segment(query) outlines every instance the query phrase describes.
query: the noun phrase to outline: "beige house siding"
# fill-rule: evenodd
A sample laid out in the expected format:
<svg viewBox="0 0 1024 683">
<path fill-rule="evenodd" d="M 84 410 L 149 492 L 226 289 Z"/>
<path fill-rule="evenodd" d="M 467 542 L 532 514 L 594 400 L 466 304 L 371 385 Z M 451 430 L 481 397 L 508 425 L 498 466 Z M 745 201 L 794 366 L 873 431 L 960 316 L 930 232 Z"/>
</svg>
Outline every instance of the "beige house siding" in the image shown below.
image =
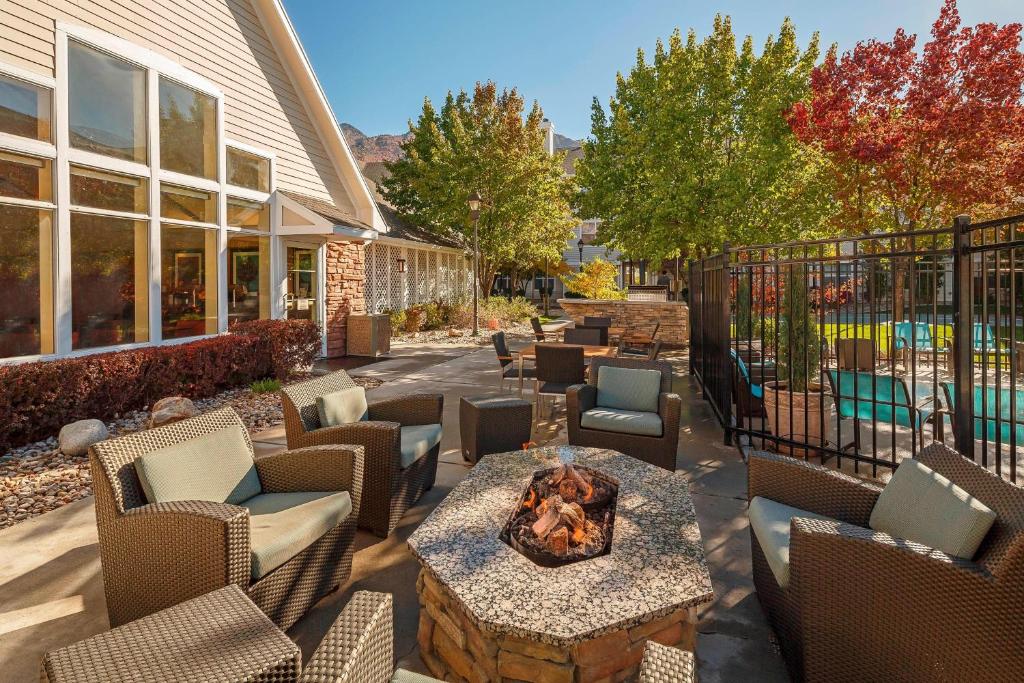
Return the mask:
<svg viewBox="0 0 1024 683">
<path fill-rule="evenodd" d="M 225 134 L 228 138 L 276 153 L 276 187 L 328 200 L 344 211 L 356 216 L 355 203 L 341 182 L 309 116 L 249 0 L 14 0 L 0 0 L 0 62 L 54 77 L 55 21 L 61 21 L 95 28 L 157 52 L 215 83 L 225 94 Z"/>
</svg>

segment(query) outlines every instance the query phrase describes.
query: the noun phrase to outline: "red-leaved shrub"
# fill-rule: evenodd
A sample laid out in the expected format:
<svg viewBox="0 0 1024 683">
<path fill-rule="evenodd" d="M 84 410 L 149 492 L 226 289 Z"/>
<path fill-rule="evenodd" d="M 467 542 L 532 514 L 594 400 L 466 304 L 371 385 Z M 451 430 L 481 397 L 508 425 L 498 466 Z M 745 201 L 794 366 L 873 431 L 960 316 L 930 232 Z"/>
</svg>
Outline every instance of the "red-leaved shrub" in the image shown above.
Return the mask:
<svg viewBox="0 0 1024 683">
<path fill-rule="evenodd" d="M 208 397 L 226 389 L 247 384 L 270 375 L 283 379 L 294 369 L 310 365 L 320 350 L 320 332 L 312 321 L 274 320 L 240 324 L 232 328 L 233 334 L 214 337 L 186 344 L 143 348 L 63 359 L 0 366 L 0 452 L 55 435 L 63 424 L 86 418 L 109 420 L 130 411 L 143 409 L 164 396 L 179 395 L 195 399 Z"/>
<path fill-rule="evenodd" d="M 230 331 L 235 333 L 254 336 L 264 342 L 269 349 L 272 366 L 270 374 L 281 380 L 285 379 L 296 369 L 310 366 L 321 351 L 321 330 L 312 320 L 254 320 L 235 324 Z"/>
</svg>

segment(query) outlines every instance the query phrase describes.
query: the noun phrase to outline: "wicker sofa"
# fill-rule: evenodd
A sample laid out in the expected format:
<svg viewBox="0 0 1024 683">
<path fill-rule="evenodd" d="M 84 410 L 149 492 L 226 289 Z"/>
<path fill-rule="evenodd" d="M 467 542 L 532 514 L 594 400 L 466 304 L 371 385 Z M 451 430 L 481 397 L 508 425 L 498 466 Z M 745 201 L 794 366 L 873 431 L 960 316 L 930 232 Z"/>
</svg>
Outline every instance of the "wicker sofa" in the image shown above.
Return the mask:
<svg viewBox="0 0 1024 683">
<path fill-rule="evenodd" d="M 678 444 L 681 398 L 672 392 L 672 366 L 667 362 L 620 358 L 595 358 L 591 362 L 588 383 L 570 387 L 566 392 L 567 407 L 568 441 L 571 445 L 599 447 L 613 449 L 657 466 L 674 471 Z M 626 433 L 587 428 L 581 425 L 582 415 L 597 405 L 597 385 L 602 367 L 609 367 L 659 370 L 662 376 L 658 406 L 658 414 L 662 423 L 661 436 Z"/>
<path fill-rule="evenodd" d="M 363 454 L 360 447 L 333 445 L 292 450 L 254 460 L 262 493 L 348 492 L 352 510 L 342 521 L 269 573 L 255 577 L 250 510 L 241 505 L 205 500 L 176 500 L 169 502 L 148 502 L 134 462 L 146 454 L 221 432 L 239 430 L 249 457 L 253 457 L 251 441 L 242 421 L 232 409 L 224 408 L 173 424 L 101 442 L 89 450 L 105 594 L 110 624 L 117 626 L 234 583 L 282 629 L 290 626 L 323 596 L 345 581 L 350 576 L 357 519 L 361 503 Z"/>
<path fill-rule="evenodd" d="M 406 511 L 434 484 L 440 447 L 439 443 L 406 467 L 402 466 L 402 428 L 421 425 L 442 424 L 443 394 L 414 394 L 381 400 L 368 404 L 368 420 L 327 427 L 322 427 L 316 398 L 357 386 L 344 370 L 284 387 L 281 393 L 288 447 L 295 448 L 334 444 L 354 444 L 363 446 L 365 453 L 362 499 L 358 525 L 383 538 L 392 532 Z"/>
<path fill-rule="evenodd" d="M 773 454 L 753 453 L 749 461 L 749 500 L 758 496 L 834 520 L 793 517 L 790 528 L 788 585 L 782 589 L 752 528 L 753 574 L 759 600 L 779 638 L 788 668 L 796 681 L 1017 681 L 1024 671 L 1024 649 L 1019 645 L 1024 621 L 1024 489 L 1002 480 L 942 444 L 931 444 L 915 459 L 953 482 L 996 513 L 996 520 L 972 561 L 868 528 L 871 514 L 882 487 L 816 465 Z"/>
</svg>

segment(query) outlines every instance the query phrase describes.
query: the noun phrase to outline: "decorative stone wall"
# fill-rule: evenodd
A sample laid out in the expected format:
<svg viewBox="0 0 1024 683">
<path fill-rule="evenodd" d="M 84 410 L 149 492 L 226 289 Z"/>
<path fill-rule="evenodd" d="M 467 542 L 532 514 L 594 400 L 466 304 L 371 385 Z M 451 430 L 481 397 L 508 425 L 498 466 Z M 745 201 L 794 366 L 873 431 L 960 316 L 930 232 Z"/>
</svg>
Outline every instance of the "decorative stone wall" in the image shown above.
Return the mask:
<svg viewBox="0 0 1024 683">
<path fill-rule="evenodd" d="M 562 647 L 514 636 L 491 633 L 475 624 L 459 601 L 428 572 L 421 570 L 417 583 L 420 605 L 418 640 L 421 657 L 435 678 L 456 683 L 502 683 L 508 681 L 525 681 L 531 683 L 614 683 L 636 680 L 647 640 L 694 652 L 696 625 L 696 608 L 683 608 L 651 621 Z"/>
<path fill-rule="evenodd" d="M 350 314 L 362 314 L 366 312 L 365 291 L 365 245 L 360 242 L 329 242 L 326 246 L 326 276 L 325 280 L 326 298 L 325 304 L 326 312 L 327 357 L 346 356 L 347 319 Z"/>
<path fill-rule="evenodd" d="M 618 300 L 558 299 L 559 306 L 578 324 L 582 324 L 584 316 L 612 317 L 614 326 L 634 328 L 638 331 L 650 331 L 660 322 L 658 337 L 666 346 L 677 347 L 689 346 L 688 305 L 682 302 L 645 302 Z"/>
</svg>

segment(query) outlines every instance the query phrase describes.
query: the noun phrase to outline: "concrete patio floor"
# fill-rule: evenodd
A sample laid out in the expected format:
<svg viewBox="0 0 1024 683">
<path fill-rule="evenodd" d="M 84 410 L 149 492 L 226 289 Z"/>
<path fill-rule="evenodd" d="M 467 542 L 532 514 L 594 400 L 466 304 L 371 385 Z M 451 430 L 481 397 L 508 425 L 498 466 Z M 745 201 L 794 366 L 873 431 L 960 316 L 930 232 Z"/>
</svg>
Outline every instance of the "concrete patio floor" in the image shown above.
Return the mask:
<svg viewBox="0 0 1024 683">
<path fill-rule="evenodd" d="M 788 679 L 753 591 L 746 510 L 746 467 L 735 449 L 724 445 L 717 423 L 685 370 L 685 358 L 677 354 L 676 390 L 683 398 L 683 427 L 677 461 L 681 485 L 689 485 L 696 509 L 716 597 L 704 611 L 698 629 L 697 653 L 701 680 L 707 683 L 734 681 L 784 681 Z M 411 392 L 440 392 L 445 395 L 444 432 L 436 485 L 403 518 L 397 530 L 386 540 L 359 531 L 351 581 L 320 603 L 288 632 L 308 657 L 354 590 L 374 590 L 395 595 L 395 653 L 401 667 L 425 672 L 416 650 L 418 606 L 414 585 L 419 566 L 404 543 L 414 529 L 468 472 L 459 450 L 458 406 L 461 396 L 499 394 L 497 365 L 492 348 L 441 344 L 404 344 L 394 349 L 391 359 L 350 370 L 353 375 L 380 377 L 386 383 L 368 393 L 371 400 Z M 0 532 L 0 681 L 37 681 L 42 653 L 108 629 L 91 497 Z M 560 410 L 553 419 L 540 422 L 533 437 L 539 443 L 565 443 L 565 434 L 558 424 L 565 416 Z M 283 426 L 253 436 L 258 455 L 276 452 L 285 446 Z"/>
</svg>

